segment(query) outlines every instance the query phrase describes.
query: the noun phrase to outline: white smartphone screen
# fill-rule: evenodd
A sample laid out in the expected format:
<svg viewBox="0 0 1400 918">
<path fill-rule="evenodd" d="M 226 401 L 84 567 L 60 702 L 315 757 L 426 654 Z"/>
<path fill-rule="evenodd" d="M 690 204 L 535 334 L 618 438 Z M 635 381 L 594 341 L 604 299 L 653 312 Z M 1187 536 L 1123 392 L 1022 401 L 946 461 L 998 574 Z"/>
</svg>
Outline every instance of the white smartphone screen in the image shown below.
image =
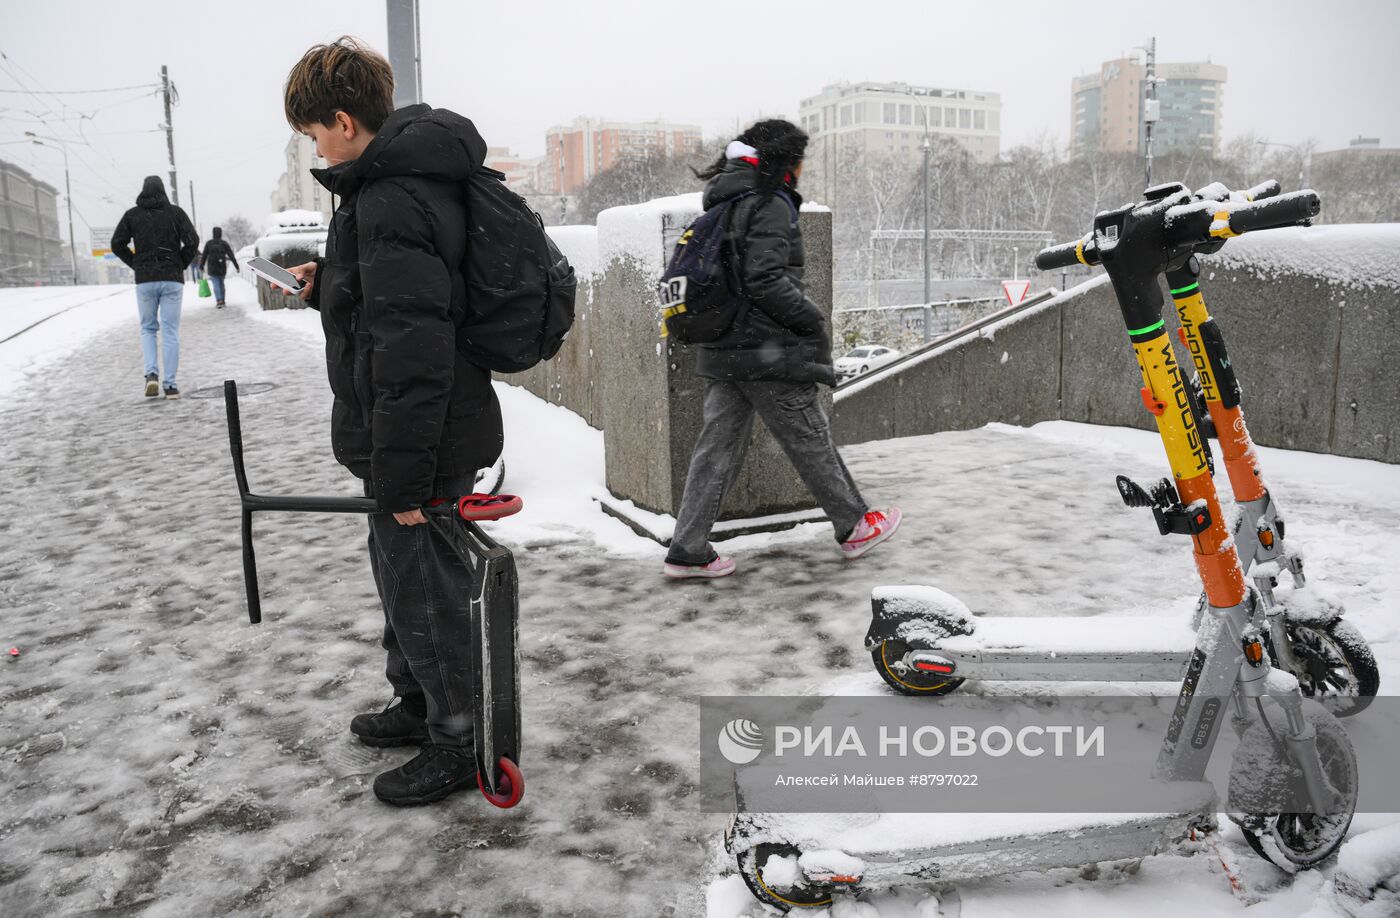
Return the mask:
<svg viewBox="0 0 1400 918">
<path fill-rule="evenodd" d="M 254 257 L 248 260 L 248 266 L 254 273 L 270 282 L 294 293 L 299 292 L 303 285 L 297 278 L 284 268 L 273 263 L 265 258 L 259 257 Z"/>
</svg>

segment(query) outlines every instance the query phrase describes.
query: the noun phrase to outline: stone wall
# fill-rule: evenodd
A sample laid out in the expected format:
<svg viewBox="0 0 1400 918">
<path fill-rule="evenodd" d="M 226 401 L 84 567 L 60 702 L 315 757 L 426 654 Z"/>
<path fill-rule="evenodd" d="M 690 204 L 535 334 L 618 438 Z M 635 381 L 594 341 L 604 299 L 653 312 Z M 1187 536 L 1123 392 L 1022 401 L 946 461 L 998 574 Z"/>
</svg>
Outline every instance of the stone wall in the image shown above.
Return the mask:
<svg viewBox="0 0 1400 918">
<path fill-rule="evenodd" d="M 1244 391 L 1244 410 L 1253 438 L 1262 445 L 1400 462 L 1400 385 L 1395 381 L 1393 343 L 1400 332 L 1400 225 L 1372 225 L 1278 230 L 1232 241 L 1217 255 L 1206 259 L 1201 285 L 1211 312 L 1221 329 Z M 838 395 L 833 422 L 840 443 L 976 427 L 992 420 L 1023 425 L 1052 418 L 1155 429 L 1139 401 L 1140 376 L 1111 289 L 1102 275 L 991 329 L 940 348 L 927 358 L 846 388 Z"/>
</svg>

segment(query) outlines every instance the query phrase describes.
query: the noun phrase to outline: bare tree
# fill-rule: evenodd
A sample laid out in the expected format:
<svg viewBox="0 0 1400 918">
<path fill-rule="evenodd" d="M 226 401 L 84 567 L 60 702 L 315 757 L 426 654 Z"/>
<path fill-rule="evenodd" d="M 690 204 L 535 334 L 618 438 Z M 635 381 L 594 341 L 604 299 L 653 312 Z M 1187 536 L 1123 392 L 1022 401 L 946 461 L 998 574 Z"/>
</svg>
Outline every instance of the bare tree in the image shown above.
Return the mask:
<svg viewBox="0 0 1400 918">
<path fill-rule="evenodd" d="M 240 215 L 234 215 L 227 218 L 221 225 L 224 237 L 235 251 L 251 243 L 260 235 L 247 218 Z"/>
</svg>

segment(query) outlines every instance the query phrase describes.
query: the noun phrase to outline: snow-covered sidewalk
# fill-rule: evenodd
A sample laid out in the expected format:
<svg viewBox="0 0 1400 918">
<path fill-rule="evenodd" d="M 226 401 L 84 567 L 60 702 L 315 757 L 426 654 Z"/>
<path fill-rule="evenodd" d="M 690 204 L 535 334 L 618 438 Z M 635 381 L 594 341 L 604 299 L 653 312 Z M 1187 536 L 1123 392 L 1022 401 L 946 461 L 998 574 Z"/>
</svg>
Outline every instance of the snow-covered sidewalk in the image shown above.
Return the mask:
<svg viewBox="0 0 1400 918">
<path fill-rule="evenodd" d="M 0 664 L 0 914 L 656 916 L 761 914 L 717 849 L 725 817 L 697 812 L 691 801 L 699 754 L 699 695 L 872 691 L 879 684 L 861 647 L 873 585 L 934 582 L 985 614 L 1066 615 L 1142 607 L 1195 598 L 1189 554 L 1119 504 L 1113 474 L 1160 475 L 1160 446 L 1142 433 L 1053 423 L 1026 430 L 1005 427 L 865 444 L 845 452 L 870 500 L 899 503 L 908 515 L 899 537 L 861 561 L 845 564 L 824 527 L 735 541 L 740 573 L 714 583 L 666 583 L 659 575 L 662 552 L 601 513 L 589 498 L 602 483 L 601 434 L 516 388 L 500 387 L 507 418 L 507 490 L 524 495 L 527 511 L 492 527 L 516 552 L 521 584 L 526 800 L 514 811 L 498 811 L 471 793 L 416 811 L 382 807 L 368 789 L 373 777 L 411 754 L 356 745 L 345 730 L 351 715 L 387 701 L 378 638 L 382 620 L 365 557 L 363 519 L 264 515 L 257 520 L 266 623 L 247 625 L 239 556 L 237 498 L 228 458 L 221 381 L 274 384 L 242 399 L 246 455 L 255 491 L 354 494 L 354 483 L 329 455 L 329 394 L 314 312 L 258 313 L 246 283 L 230 280 L 228 309 L 186 296 L 178 403 L 143 398 L 134 303 L 119 296 L 107 301 L 127 319 L 88 337 L 0 398 L 0 650 L 19 649 Z M 1308 552 L 1309 574 L 1340 592 L 1381 663 L 1384 693 L 1400 690 L 1400 592 L 1386 576 L 1400 565 L 1400 467 L 1264 450 L 1266 472 L 1290 512 L 1290 537 Z M 1242 911 L 1211 858 L 1149 859 L 1137 875 L 1003 880 L 963 892 L 963 916 L 1152 914 L 1165 900 L 1200 917 Z M 941 913 L 931 895 L 911 894 L 837 906 L 837 915 L 933 917 Z M 1281 887 L 1250 915 L 1295 914 L 1317 894 L 1320 873 Z M 1068 513 L 1096 521 L 1087 539 L 1066 537 Z M 0 381 L 15 368 L 0 344 Z M 1367 816 L 1357 830 L 1391 821 Z"/>
</svg>

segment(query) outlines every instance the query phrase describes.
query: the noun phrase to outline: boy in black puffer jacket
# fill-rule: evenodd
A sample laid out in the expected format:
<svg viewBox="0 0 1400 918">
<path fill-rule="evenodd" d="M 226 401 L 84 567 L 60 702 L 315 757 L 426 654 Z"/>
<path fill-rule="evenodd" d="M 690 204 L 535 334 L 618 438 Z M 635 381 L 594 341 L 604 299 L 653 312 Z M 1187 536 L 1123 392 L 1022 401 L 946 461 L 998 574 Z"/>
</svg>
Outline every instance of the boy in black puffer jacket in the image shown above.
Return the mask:
<svg viewBox="0 0 1400 918">
<path fill-rule="evenodd" d="M 386 674 L 399 703 L 353 719 L 350 730 L 363 742 L 377 746 L 412 745 L 422 749 L 412 760 L 375 778 L 374 791 L 381 801 L 397 805 L 427 804 L 476 783 L 469 658 L 471 574 L 427 525 L 421 509 L 433 499 L 472 494 L 477 470 L 494 464 L 503 446 L 502 418 L 488 371 L 467 363 L 455 346 L 455 322 L 467 308 L 461 267 L 467 237 L 463 182 L 482 163 L 487 147 L 468 118 L 420 104 L 393 111 L 391 69 L 381 56 L 347 37 L 310 49 L 289 75 L 284 106 L 292 129 L 309 134 L 330 166 L 312 172 L 338 199 L 322 259 L 289 269 L 307 284 L 300 295 L 320 311 L 325 337 L 329 380 L 334 396 L 330 431 L 336 458 L 360 479 L 383 511 L 369 516 L 369 553 L 385 614 Z"/>
<path fill-rule="evenodd" d="M 706 389 L 703 426 L 693 454 L 675 530 L 663 572 L 671 578 L 715 578 L 734 572 L 734 559 L 720 556 L 708 542 L 709 532 L 741 467 L 756 413 L 778 441 L 832 524 L 844 558 L 857 558 L 894 534 L 902 519 L 898 509 L 872 510 L 864 501 L 834 445 L 828 422 L 817 397 L 817 384 L 835 386 L 830 331 L 822 312 L 803 292 L 804 249 L 797 218 L 802 199 L 796 190 L 808 136 L 789 121 L 771 120 L 756 123 L 729 146 L 719 160 L 698 176 L 707 180 L 703 201 L 706 210 L 733 200 L 728 231 L 743 303 L 733 325 L 720 340 L 699 346 L 697 374 L 711 380 Z"/>
</svg>

